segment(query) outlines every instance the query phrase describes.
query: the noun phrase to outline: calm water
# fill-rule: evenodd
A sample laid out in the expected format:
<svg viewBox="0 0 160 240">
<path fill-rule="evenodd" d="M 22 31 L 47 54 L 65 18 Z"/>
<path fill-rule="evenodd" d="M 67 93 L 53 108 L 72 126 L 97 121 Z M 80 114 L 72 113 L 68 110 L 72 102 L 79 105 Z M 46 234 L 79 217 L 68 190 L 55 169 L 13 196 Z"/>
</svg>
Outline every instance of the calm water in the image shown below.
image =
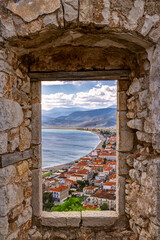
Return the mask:
<svg viewBox="0 0 160 240">
<path fill-rule="evenodd" d="M 62 164 L 76 160 L 84 156 L 94 149 L 99 143 L 100 141 L 99 137 L 95 134 L 88 132 L 76 130 L 53 129 L 42 129 L 42 166 L 44 167 L 55 166 L 61 164 Z"/>
</svg>

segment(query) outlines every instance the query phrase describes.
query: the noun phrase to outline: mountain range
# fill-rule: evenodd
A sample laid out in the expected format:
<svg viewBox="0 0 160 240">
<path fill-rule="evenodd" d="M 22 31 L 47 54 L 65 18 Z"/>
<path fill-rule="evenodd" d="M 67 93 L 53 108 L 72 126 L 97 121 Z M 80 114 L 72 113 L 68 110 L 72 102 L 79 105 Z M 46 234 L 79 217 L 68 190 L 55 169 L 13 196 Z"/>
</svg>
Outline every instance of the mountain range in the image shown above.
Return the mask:
<svg viewBox="0 0 160 240">
<path fill-rule="evenodd" d="M 42 111 L 42 126 L 49 127 L 80 127 L 84 128 L 89 127 L 114 127 L 116 124 L 116 110 L 115 106 L 114 106 L 106 108 L 100 109 L 87 110 L 83 108 L 55 108 L 48 111 Z"/>
</svg>

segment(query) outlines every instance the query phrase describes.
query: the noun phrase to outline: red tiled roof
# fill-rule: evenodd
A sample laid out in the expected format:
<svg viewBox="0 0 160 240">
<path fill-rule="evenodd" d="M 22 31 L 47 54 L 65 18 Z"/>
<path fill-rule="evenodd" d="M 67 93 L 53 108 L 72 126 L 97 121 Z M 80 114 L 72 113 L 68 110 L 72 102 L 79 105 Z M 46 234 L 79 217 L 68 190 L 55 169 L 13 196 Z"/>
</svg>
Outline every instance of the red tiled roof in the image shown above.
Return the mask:
<svg viewBox="0 0 160 240">
<path fill-rule="evenodd" d="M 100 153 L 100 156 L 116 156 L 116 154 L 112 154 L 103 152 L 104 153 Z"/>
<path fill-rule="evenodd" d="M 103 186 L 109 186 L 116 185 L 116 183 L 114 182 L 107 182 L 103 184 L 105 185 Z"/>
<path fill-rule="evenodd" d="M 95 210 L 98 209 L 98 206 L 90 205 L 84 205 L 83 208 L 86 209 L 87 208 Z"/>
<path fill-rule="evenodd" d="M 105 166 L 104 171 L 110 171 L 114 168 L 112 167 L 106 167 Z"/>
<path fill-rule="evenodd" d="M 85 190 L 92 190 L 96 188 L 95 186 L 87 186 L 89 187 L 84 187 Z"/>
<path fill-rule="evenodd" d="M 51 188 L 45 191 L 57 192 L 60 192 L 65 190 L 69 188 L 66 186 L 61 186 L 53 189 Z"/>
</svg>

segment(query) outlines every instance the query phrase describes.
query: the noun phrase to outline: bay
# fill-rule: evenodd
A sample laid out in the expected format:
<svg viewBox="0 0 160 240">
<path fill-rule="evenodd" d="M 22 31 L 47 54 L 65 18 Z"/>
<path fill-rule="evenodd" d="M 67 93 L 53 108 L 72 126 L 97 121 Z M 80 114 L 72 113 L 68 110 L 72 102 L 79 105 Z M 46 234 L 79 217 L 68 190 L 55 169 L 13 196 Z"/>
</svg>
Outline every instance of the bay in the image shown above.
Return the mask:
<svg viewBox="0 0 160 240">
<path fill-rule="evenodd" d="M 86 155 L 94 149 L 100 142 L 99 136 L 95 134 L 87 131 L 74 130 L 68 129 L 42 129 L 42 167 L 48 167 L 55 166 L 77 160 L 78 159 Z"/>
</svg>

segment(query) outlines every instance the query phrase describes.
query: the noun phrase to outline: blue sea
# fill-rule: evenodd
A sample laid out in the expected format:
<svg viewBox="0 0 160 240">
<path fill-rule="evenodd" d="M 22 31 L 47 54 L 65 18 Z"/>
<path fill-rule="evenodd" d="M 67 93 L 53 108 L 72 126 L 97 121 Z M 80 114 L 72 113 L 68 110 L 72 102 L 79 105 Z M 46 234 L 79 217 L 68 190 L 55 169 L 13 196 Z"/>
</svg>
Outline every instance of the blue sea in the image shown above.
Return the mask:
<svg viewBox="0 0 160 240">
<path fill-rule="evenodd" d="M 42 167 L 47 167 L 54 166 L 67 163 L 78 159 L 86 155 L 90 152 L 99 144 L 100 140 L 98 136 L 97 135 L 90 132 L 77 130 L 59 129 L 42 129 Z"/>
</svg>

